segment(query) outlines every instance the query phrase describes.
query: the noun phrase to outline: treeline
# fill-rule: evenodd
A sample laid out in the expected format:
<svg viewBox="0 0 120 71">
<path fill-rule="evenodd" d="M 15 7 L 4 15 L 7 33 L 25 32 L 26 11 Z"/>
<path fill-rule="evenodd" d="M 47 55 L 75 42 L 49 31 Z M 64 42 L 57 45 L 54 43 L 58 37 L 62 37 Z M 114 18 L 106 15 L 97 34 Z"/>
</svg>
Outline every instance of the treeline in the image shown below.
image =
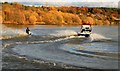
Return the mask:
<svg viewBox="0 0 120 71">
<path fill-rule="evenodd" d="M 1 20 L 3 24 L 37 24 L 54 25 L 79 25 L 85 23 L 89 23 L 95 25 L 104 25 L 109 24 L 107 25 L 116 24 L 120 24 L 120 13 L 119 15 L 120 10 L 116 8 L 96 8 L 80 7 L 72 7 L 74 6 L 68 7 L 63 7 L 65 6 L 59 7 L 52 7 L 54 6 L 49 7 L 43 6 L 39 7 L 29 6 L 25 6 L 21 4 L 17 3 L 10 3 L 4 2 L 6 3 L 2 3 L 2 12 L 0 14 L 0 20 Z"/>
</svg>

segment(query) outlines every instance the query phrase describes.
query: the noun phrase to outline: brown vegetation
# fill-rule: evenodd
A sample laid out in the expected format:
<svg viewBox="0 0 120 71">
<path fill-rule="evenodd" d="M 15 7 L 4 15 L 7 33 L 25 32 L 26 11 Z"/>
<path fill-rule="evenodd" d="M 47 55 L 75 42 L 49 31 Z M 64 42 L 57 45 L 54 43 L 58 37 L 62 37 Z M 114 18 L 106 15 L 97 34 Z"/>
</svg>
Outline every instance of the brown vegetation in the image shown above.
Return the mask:
<svg viewBox="0 0 120 71">
<path fill-rule="evenodd" d="M 0 20 L 2 20 L 2 23 L 5 24 L 37 24 L 54 25 L 80 25 L 84 23 L 82 22 L 87 23 L 89 23 L 93 25 L 107 25 L 116 24 L 120 24 L 120 18 L 119 9 L 115 8 L 117 9 L 105 8 L 96 8 L 80 7 L 71 7 L 73 6 L 69 7 L 47 7 L 41 6 L 43 7 L 25 6 L 24 5 L 17 3 L 3 3 L 2 6 L 2 15 L 0 12 Z"/>
</svg>

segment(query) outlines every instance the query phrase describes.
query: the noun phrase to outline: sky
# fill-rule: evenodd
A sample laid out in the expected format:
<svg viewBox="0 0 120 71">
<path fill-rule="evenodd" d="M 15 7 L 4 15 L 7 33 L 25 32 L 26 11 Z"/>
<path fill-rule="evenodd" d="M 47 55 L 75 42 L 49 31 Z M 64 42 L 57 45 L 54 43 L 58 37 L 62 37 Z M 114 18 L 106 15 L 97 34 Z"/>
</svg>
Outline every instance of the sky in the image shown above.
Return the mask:
<svg viewBox="0 0 120 71">
<path fill-rule="evenodd" d="M 36 0 L 38 1 L 32 0 L 1 0 L 3 3 L 4 1 L 11 2 L 119 2 L 120 0 Z"/>
<path fill-rule="evenodd" d="M 41 5 L 45 5 L 43 2 L 48 2 L 48 5 L 61 6 L 61 5 L 64 6 L 65 5 L 65 6 L 80 6 L 83 5 L 83 6 L 90 6 L 90 7 L 115 7 L 115 8 L 118 8 L 118 2 L 120 2 L 120 0 L 36 0 L 36 1 L 35 0 L 1 0 L 1 2 L 26 2 L 27 4 L 24 3 L 26 6 L 29 2 L 36 2 L 36 3 L 40 3 Z M 58 2 L 62 2 L 62 4 L 58 3 Z M 32 3 L 32 5 L 36 5 L 36 4 Z M 51 2 L 54 2 L 54 3 L 51 3 Z M 97 2 L 96 4 L 95 2 Z M 79 3 L 81 3 L 79 4 Z M 85 2 L 86 2 L 86 3 Z M 92 3 L 91 3 L 92 2 Z M 38 5 L 38 4 L 37 4 Z"/>
</svg>

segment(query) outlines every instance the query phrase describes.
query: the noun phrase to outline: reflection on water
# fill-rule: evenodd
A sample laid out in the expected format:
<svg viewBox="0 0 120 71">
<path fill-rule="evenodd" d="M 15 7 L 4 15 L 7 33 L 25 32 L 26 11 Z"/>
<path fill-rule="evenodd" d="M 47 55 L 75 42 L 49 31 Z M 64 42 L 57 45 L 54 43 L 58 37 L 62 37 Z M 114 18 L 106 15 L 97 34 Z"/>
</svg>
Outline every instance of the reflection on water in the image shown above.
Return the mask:
<svg viewBox="0 0 120 71">
<path fill-rule="evenodd" d="M 61 27 L 55 26 L 53 27 L 37 25 L 33 28 L 30 28 L 33 35 L 29 36 L 19 37 L 16 38 L 16 37 L 8 39 L 4 39 L 3 42 L 3 47 L 7 47 L 3 49 L 5 50 L 3 51 L 7 52 L 17 53 L 18 56 L 21 56 L 30 57 L 30 59 L 40 59 L 47 60 L 53 62 L 69 64 L 74 66 L 81 67 L 93 68 L 104 69 L 118 69 L 118 62 L 119 58 L 118 57 L 119 53 L 118 48 L 118 27 L 116 26 L 93 26 L 93 31 L 90 37 L 86 38 L 81 36 L 75 36 L 80 29 L 80 27 Z M 25 33 L 25 28 L 19 30 L 23 31 L 21 32 L 17 32 L 21 34 Z M 12 30 L 13 32 L 13 28 L 8 30 Z M 7 46 L 8 48 L 9 46 L 9 52 L 8 50 Z M 12 36 L 10 35 L 6 34 L 9 36 Z M 6 54 L 5 52 L 4 54 Z"/>
<path fill-rule="evenodd" d="M 23 29 L 27 27 L 34 28 L 35 28 L 35 25 L 21 25 L 11 24 L 13 25 L 9 24 L 5 24 L 2 26 L 6 25 L 4 26 L 14 29 Z"/>
</svg>

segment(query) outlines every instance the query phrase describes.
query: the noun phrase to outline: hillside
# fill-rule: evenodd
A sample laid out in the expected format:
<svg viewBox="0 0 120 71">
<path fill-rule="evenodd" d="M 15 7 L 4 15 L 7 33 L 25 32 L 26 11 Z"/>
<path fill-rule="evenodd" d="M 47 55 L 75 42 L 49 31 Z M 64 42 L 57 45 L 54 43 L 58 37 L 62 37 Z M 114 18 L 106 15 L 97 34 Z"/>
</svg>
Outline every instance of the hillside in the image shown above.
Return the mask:
<svg viewBox="0 0 120 71">
<path fill-rule="evenodd" d="M 93 25 L 116 25 L 120 24 L 120 16 L 119 12 L 120 14 L 120 9 L 114 8 L 96 8 L 80 7 L 72 7 L 74 6 L 68 7 L 63 6 L 61 7 L 52 7 L 54 6 L 48 7 L 43 6 L 39 7 L 29 6 L 25 6 L 21 4 L 17 3 L 10 3 L 4 2 L 6 3 L 2 3 L 2 12 L 0 12 L 0 22 L 1 20 L 3 24 L 30 24 L 34 25 L 36 24 L 53 25 L 79 25 L 85 23 L 89 23 Z"/>
</svg>

